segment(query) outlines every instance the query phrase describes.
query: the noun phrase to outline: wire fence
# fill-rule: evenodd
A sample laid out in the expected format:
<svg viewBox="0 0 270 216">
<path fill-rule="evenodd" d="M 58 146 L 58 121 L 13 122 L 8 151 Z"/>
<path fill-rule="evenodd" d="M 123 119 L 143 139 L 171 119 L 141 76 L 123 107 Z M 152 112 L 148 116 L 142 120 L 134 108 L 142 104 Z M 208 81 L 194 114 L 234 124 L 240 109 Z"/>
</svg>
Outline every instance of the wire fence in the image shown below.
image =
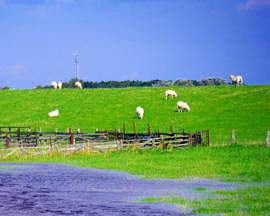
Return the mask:
<svg viewBox="0 0 270 216">
<path fill-rule="evenodd" d="M 210 146 L 217 146 L 238 145 L 247 145 L 245 146 L 252 145 L 258 145 L 263 146 L 267 145 L 268 130 L 263 131 L 259 131 L 251 129 L 239 129 L 235 128 L 229 129 L 223 129 L 221 128 L 217 129 L 213 128 L 215 129 L 211 129 L 211 137 Z"/>
</svg>

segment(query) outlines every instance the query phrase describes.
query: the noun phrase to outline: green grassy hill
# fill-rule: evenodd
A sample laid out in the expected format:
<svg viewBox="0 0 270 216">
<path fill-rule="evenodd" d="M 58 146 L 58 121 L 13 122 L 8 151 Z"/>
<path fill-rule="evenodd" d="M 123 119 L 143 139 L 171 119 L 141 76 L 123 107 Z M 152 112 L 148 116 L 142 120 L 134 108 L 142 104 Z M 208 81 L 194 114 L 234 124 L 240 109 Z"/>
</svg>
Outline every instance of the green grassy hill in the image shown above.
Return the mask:
<svg viewBox="0 0 270 216">
<path fill-rule="evenodd" d="M 244 86 L 240 87 L 228 86 L 222 87 L 188 87 L 156 88 L 132 88 L 110 89 L 64 89 L 60 90 L 48 89 L 22 90 L 6 90 L 0 91 L 0 126 L 29 126 L 33 128 L 40 128 L 47 131 L 52 131 L 56 128 L 62 131 L 69 127 L 74 128 L 81 128 L 81 132 L 88 131 L 93 131 L 97 128 L 104 129 L 114 129 L 122 127 L 122 123 L 126 123 L 127 127 L 127 131 L 133 131 L 132 126 L 133 122 L 136 122 L 137 131 L 146 131 L 148 122 L 153 130 L 169 131 L 171 124 L 175 130 L 194 130 L 210 128 L 211 132 L 212 143 L 229 142 L 232 128 L 236 128 L 237 134 L 237 138 L 249 142 L 265 140 L 266 131 L 270 128 L 270 86 Z M 191 108 L 191 113 L 182 113 L 176 112 L 176 102 L 181 100 L 187 102 Z M 172 89 L 176 90 L 179 96 L 177 99 L 170 99 L 166 101 L 164 94 L 166 89 Z M 138 106 L 142 106 L 145 110 L 145 116 L 143 120 L 137 120 L 134 109 Z M 60 116 L 57 118 L 49 118 L 47 113 L 55 109 L 60 109 Z"/>
</svg>

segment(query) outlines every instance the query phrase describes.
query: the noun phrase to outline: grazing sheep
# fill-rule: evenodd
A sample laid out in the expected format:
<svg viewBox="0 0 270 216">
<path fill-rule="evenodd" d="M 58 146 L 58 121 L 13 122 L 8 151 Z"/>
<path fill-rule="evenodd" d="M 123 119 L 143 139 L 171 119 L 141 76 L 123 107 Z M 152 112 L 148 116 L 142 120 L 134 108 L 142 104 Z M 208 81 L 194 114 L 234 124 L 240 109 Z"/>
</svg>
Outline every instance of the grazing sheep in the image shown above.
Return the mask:
<svg viewBox="0 0 270 216">
<path fill-rule="evenodd" d="M 165 93 L 166 101 L 168 97 L 168 96 L 172 96 L 172 99 L 174 97 L 178 97 L 177 93 L 173 90 L 166 90 Z"/>
<path fill-rule="evenodd" d="M 177 106 L 178 112 L 181 112 L 185 111 L 190 112 L 190 108 L 186 102 L 180 101 L 178 103 L 177 101 Z"/>
<path fill-rule="evenodd" d="M 57 89 L 57 85 L 58 87 L 57 82 L 53 81 L 52 81 L 50 85 L 55 89 Z"/>
<path fill-rule="evenodd" d="M 232 81 L 232 83 L 238 86 L 241 84 L 243 84 L 243 80 L 242 76 L 238 75 L 231 75 L 230 78 Z"/>
<path fill-rule="evenodd" d="M 137 117 L 140 119 L 143 119 L 144 113 L 144 109 L 141 107 L 137 107 L 136 110 Z"/>
<path fill-rule="evenodd" d="M 59 88 L 57 89 L 62 89 L 63 86 L 62 82 L 58 82 L 57 86 Z"/>
<path fill-rule="evenodd" d="M 77 81 L 75 83 L 75 87 L 78 88 L 82 89 L 83 88 L 81 82 Z"/>
<path fill-rule="evenodd" d="M 48 116 L 51 117 L 55 117 L 59 116 L 59 110 L 57 109 L 58 110 L 54 110 L 48 113 Z"/>
</svg>

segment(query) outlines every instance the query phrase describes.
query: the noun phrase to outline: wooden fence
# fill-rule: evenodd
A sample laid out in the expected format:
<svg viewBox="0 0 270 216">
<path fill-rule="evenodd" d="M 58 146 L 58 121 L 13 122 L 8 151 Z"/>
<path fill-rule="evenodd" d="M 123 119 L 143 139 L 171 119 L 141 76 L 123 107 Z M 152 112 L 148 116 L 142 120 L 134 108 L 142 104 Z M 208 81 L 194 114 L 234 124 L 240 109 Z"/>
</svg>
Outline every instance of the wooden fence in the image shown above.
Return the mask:
<svg viewBox="0 0 270 216">
<path fill-rule="evenodd" d="M 79 129 L 73 130 L 68 128 L 66 132 L 59 132 L 57 129 L 53 132 L 44 132 L 40 129 L 39 131 L 26 127 L 0 127 L 0 146 L 7 148 L 15 147 L 26 147 L 49 146 L 51 147 L 56 146 L 61 146 L 81 144 L 90 144 L 96 148 L 107 148 L 109 145 L 112 148 L 123 148 L 135 145 L 146 148 L 161 145 L 165 148 L 171 145 L 176 148 L 178 147 L 203 145 L 204 146 L 209 146 L 209 130 L 202 130 L 193 132 L 187 131 L 176 132 L 172 131 L 168 133 L 163 133 L 159 131 L 155 132 L 151 132 L 149 126 L 147 132 L 143 133 L 127 133 L 124 126 L 121 132 L 118 130 L 104 131 L 97 130 L 93 133 L 81 133 Z"/>
</svg>

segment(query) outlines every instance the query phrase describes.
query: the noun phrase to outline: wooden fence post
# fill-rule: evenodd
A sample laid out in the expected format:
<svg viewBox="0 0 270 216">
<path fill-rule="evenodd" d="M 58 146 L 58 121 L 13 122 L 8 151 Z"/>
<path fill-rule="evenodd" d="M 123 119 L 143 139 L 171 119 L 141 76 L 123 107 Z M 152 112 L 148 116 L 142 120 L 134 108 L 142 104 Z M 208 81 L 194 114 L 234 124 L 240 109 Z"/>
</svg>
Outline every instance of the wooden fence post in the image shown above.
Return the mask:
<svg viewBox="0 0 270 216">
<path fill-rule="evenodd" d="M 269 147 L 270 147 L 270 129 L 267 133 L 266 142 L 266 146 Z"/>
<path fill-rule="evenodd" d="M 197 146 L 198 144 L 198 131 L 195 131 L 194 137 L 195 141 L 194 140 L 193 146 Z"/>
<path fill-rule="evenodd" d="M 207 146 L 210 146 L 210 129 L 208 127 L 207 132 Z"/>
<path fill-rule="evenodd" d="M 49 144 L 50 148 L 49 148 L 51 152 L 52 150 L 52 137 L 50 135 L 49 139 L 50 137 L 49 142 Z"/>
<path fill-rule="evenodd" d="M 27 145 L 30 145 L 31 129 L 32 128 L 27 128 L 27 136 L 26 134 Z"/>
<path fill-rule="evenodd" d="M 70 143 L 71 145 L 74 144 L 74 136 L 73 136 L 71 128 L 68 128 L 68 131 Z"/>
<path fill-rule="evenodd" d="M 136 125 L 134 121 L 133 123 L 133 131 L 135 135 L 136 133 Z"/>
<path fill-rule="evenodd" d="M 117 129 L 114 129 L 114 139 L 115 143 L 117 139 L 116 130 Z"/>
<path fill-rule="evenodd" d="M 123 127 L 122 136 L 122 143 L 124 143 L 125 135 L 125 123 L 123 123 Z"/>
<path fill-rule="evenodd" d="M 148 125 L 148 135 L 151 135 L 151 130 L 149 122 Z"/>
<path fill-rule="evenodd" d="M 33 145 L 37 146 L 39 143 L 39 137 L 37 133 L 36 132 L 35 139 L 35 144 Z"/>
<path fill-rule="evenodd" d="M 9 148 L 11 143 L 11 139 L 9 134 L 6 133 L 5 140 L 5 144 L 6 148 Z"/>
<path fill-rule="evenodd" d="M 192 137 L 190 131 L 188 133 L 188 144 L 191 145 L 192 143 Z"/>
<path fill-rule="evenodd" d="M 234 127 L 232 130 L 232 145 L 235 145 L 236 143 L 236 130 Z"/>
<path fill-rule="evenodd" d="M 21 130 L 19 127 L 17 133 L 17 138 L 18 144 L 16 145 L 21 146 Z"/>
</svg>

